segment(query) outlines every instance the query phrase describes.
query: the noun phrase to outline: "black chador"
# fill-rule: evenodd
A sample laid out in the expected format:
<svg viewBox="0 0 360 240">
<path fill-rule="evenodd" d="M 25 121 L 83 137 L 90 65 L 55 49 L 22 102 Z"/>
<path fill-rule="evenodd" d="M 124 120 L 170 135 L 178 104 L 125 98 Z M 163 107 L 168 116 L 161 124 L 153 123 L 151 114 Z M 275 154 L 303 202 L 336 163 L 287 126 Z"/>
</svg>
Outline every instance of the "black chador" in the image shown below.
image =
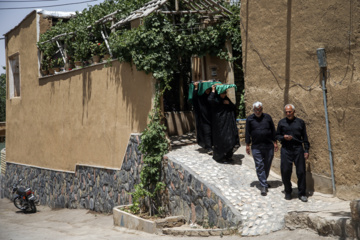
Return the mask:
<svg viewBox="0 0 360 240">
<path fill-rule="evenodd" d="M 212 134 L 211 130 L 212 126 L 212 118 L 211 107 L 208 99 L 210 91 L 209 89 L 206 93 L 206 90 L 202 95 L 198 95 L 198 90 L 194 90 L 193 97 L 193 103 L 196 122 L 197 141 L 199 145 L 207 151 L 210 152 L 212 151 Z"/>
<path fill-rule="evenodd" d="M 216 92 L 211 92 L 209 98 L 212 108 L 212 123 L 213 145 L 214 146 L 213 153 L 213 159 L 217 161 L 231 161 L 232 156 L 235 149 L 240 146 L 238 132 L 236 124 L 236 107 L 230 100 L 226 95 L 223 99 Z M 226 101 L 230 102 L 227 104 L 223 103 Z"/>
</svg>

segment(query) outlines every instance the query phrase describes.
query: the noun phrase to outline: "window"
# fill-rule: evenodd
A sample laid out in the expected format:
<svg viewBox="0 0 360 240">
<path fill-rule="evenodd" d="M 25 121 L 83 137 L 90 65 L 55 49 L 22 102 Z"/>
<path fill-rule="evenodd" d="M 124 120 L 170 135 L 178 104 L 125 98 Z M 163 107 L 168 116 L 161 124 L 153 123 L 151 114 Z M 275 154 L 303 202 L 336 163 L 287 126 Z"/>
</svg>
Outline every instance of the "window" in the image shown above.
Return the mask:
<svg viewBox="0 0 360 240">
<path fill-rule="evenodd" d="M 10 65 L 9 72 L 9 84 L 10 94 L 10 98 L 20 97 L 20 77 L 19 58 L 19 54 L 16 54 L 10 57 L 9 58 L 9 67 Z"/>
</svg>

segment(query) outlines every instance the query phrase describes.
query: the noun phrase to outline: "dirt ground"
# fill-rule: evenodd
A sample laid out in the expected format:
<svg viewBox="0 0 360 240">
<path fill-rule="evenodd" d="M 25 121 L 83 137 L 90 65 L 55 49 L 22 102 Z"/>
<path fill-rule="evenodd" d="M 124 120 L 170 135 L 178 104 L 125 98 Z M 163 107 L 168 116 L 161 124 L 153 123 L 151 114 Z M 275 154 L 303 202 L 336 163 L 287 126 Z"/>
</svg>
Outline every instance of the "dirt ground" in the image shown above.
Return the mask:
<svg viewBox="0 0 360 240">
<path fill-rule="evenodd" d="M 91 212 L 84 209 L 59 209 L 53 210 L 45 206 L 38 206 L 38 212 L 34 214 L 25 214 L 17 209 L 8 198 L 0 199 L 0 240 L 48 239 L 55 240 L 72 239 L 76 240 L 107 239 L 125 239 L 143 240 L 148 239 L 169 240 L 181 238 L 189 238 L 192 240 L 204 239 L 203 237 L 163 236 L 148 234 L 143 232 L 130 230 L 125 228 L 114 227 L 113 222 L 113 216 Z M 256 237 L 224 236 L 222 239 L 229 240 L 241 239 L 262 240 L 271 240 L 288 239 L 297 240 L 310 239 L 314 240 L 317 239 L 328 240 L 336 238 L 325 237 L 321 237 L 309 230 L 297 230 L 293 231 L 283 230 L 268 235 Z M 205 239 L 220 239 L 220 237 L 209 237 Z"/>
</svg>

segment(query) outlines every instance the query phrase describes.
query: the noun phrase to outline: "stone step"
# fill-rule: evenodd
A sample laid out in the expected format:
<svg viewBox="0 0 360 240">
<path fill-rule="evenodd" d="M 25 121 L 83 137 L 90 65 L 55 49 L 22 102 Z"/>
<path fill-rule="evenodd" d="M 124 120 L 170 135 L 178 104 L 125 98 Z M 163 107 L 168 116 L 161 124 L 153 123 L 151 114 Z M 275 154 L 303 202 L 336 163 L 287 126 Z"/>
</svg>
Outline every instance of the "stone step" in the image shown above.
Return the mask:
<svg viewBox="0 0 360 240">
<path fill-rule="evenodd" d="M 285 218 L 285 225 L 287 229 L 293 230 L 299 228 L 305 229 L 309 228 L 315 231 L 322 236 L 336 236 L 341 238 L 339 239 L 356 239 L 356 227 L 360 233 L 359 223 L 352 220 L 352 218 L 349 203 L 351 203 L 347 201 L 335 203 L 328 207 L 321 210 L 315 211 L 289 211 Z M 356 209 L 354 214 L 359 213 Z"/>
</svg>

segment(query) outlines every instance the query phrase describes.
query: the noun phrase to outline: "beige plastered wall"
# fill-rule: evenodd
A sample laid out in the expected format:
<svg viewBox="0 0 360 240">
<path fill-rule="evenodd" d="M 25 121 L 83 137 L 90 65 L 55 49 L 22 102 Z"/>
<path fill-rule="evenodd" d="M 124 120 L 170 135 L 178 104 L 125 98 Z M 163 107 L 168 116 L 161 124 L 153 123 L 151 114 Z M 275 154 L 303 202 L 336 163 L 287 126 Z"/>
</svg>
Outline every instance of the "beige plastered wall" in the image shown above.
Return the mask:
<svg viewBox="0 0 360 240">
<path fill-rule="evenodd" d="M 360 198 L 360 150 L 359 146 L 360 126 L 360 85 L 359 66 L 360 52 L 359 46 L 360 20 L 360 2 L 352 0 L 329 0 L 325 1 L 309 0 L 276 0 L 272 1 L 264 0 L 243 0 L 241 8 L 241 24 L 243 47 L 243 64 L 245 77 L 246 99 L 246 109 L 247 115 L 251 114 L 252 102 L 261 101 L 264 105 L 264 111 L 272 116 L 276 125 L 280 119 L 284 117 L 283 108 L 285 104 L 290 103 L 295 104 L 297 116 L 305 120 L 310 143 L 311 143 L 310 157 L 307 161 L 307 168 L 309 181 L 315 191 L 332 192 L 331 175 L 321 82 L 322 78 L 320 72 L 316 52 L 317 48 L 325 48 L 327 59 L 327 78 L 326 82 L 330 131 L 333 154 L 335 183 L 337 196 L 344 199 Z M 279 171 L 279 165 L 272 170 Z M 279 152 L 276 157 L 279 158 Z"/>
<path fill-rule="evenodd" d="M 22 164 L 64 171 L 74 171 L 77 164 L 119 169 L 122 164 L 129 138 L 131 133 L 140 133 L 146 126 L 154 95 L 154 80 L 151 75 L 136 71 L 135 67 L 126 63 L 112 62 L 112 67 L 106 68 L 101 64 L 49 77 L 39 78 L 38 71 L 38 54 L 36 46 L 37 39 L 36 18 L 36 12 L 32 13 L 21 24 L 6 35 L 6 45 L 7 57 L 19 52 L 20 64 L 21 94 L 20 98 L 9 99 L 8 92 L 6 113 L 7 127 L 6 145 L 7 149 L 7 161 Z M 46 27 L 47 23 L 39 24 Z"/>
</svg>

